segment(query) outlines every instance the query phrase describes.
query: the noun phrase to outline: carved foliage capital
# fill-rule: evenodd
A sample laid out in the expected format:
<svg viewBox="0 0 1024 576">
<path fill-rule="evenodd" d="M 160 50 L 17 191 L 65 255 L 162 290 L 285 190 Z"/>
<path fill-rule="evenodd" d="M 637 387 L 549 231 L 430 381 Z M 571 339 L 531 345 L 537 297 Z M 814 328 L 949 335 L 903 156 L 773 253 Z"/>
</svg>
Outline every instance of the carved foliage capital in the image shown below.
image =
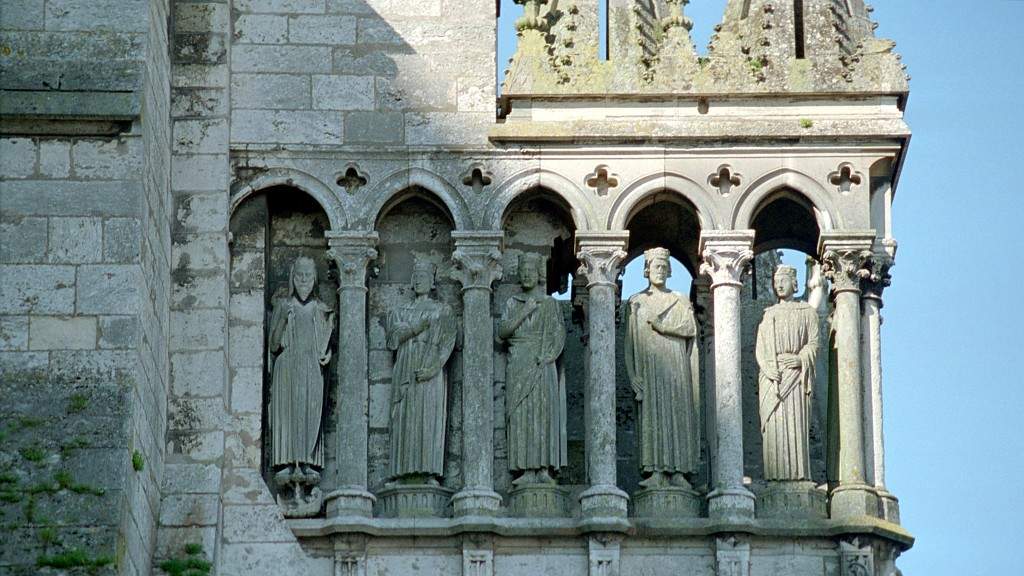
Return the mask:
<svg viewBox="0 0 1024 576">
<path fill-rule="evenodd" d="M 822 271 L 824 275 L 832 284 L 834 293 L 853 291 L 861 291 L 861 282 L 871 276 L 870 264 L 872 256 L 871 250 L 856 248 L 826 249 L 822 256 Z"/>
<path fill-rule="evenodd" d="M 456 248 L 452 257 L 453 267 L 451 271 L 451 277 L 461 283 L 464 290 L 476 288 L 490 290 L 493 283 L 502 278 L 501 251 L 497 242 L 468 242 L 457 241 Z"/>
<path fill-rule="evenodd" d="M 376 248 L 377 238 L 375 234 L 367 234 L 365 235 L 352 235 L 329 237 L 328 257 L 336 262 L 339 272 L 339 285 L 340 289 L 349 288 L 366 288 L 366 273 L 369 262 L 376 259 L 378 255 Z"/>
<path fill-rule="evenodd" d="M 581 245 L 577 254 L 581 264 L 577 272 L 586 278 L 587 286 L 607 285 L 616 286 L 618 278 L 622 271 L 622 263 L 628 255 L 619 244 L 596 244 L 594 245 Z"/>
<path fill-rule="evenodd" d="M 713 286 L 724 285 L 740 285 L 742 281 L 742 276 L 748 269 L 750 263 L 754 257 L 753 251 L 746 244 L 735 244 L 731 245 L 709 245 L 702 251 L 702 262 L 700 268 L 701 274 L 709 276 L 713 282 Z"/>
<path fill-rule="evenodd" d="M 861 287 L 865 297 L 874 298 L 881 300 L 885 288 L 891 285 L 891 277 L 890 270 L 895 264 L 893 257 L 884 252 L 876 252 L 872 254 L 867 266 L 868 275 L 863 279 Z"/>
</svg>

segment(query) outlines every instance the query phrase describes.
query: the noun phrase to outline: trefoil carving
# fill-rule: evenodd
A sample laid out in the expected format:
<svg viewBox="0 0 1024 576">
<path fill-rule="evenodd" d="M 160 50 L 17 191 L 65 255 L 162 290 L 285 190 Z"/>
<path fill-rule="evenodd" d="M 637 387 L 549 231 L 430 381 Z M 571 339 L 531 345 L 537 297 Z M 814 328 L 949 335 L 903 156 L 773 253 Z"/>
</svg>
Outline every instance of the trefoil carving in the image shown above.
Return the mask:
<svg viewBox="0 0 1024 576">
<path fill-rule="evenodd" d="M 348 163 L 344 171 L 337 176 L 336 183 L 341 187 L 350 195 L 354 195 L 363 187 L 368 183 L 368 175 L 360 169 L 356 163 Z"/>
<path fill-rule="evenodd" d="M 610 189 L 618 187 L 619 183 L 619 175 L 610 172 L 608 166 L 603 164 L 596 166 L 594 172 L 587 175 L 585 182 L 587 186 L 596 190 L 598 196 L 604 197 L 609 194 Z"/>
</svg>

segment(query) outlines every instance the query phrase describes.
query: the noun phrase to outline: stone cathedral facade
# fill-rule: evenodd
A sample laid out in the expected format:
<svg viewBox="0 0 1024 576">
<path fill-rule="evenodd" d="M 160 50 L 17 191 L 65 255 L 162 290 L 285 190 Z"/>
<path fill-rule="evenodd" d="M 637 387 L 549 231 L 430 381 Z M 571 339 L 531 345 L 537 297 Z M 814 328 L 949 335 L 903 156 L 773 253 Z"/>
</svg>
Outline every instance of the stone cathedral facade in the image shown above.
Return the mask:
<svg viewBox="0 0 1024 576">
<path fill-rule="evenodd" d="M 891 206 L 911 134 L 903 118 L 909 82 L 892 42 L 878 38 L 864 0 L 730 0 L 704 57 L 693 47 L 685 0 L 608 0 L 608 55 L 598 55 L 598 0 L 523 0 L 517 52 L 509 63 L 496 63 L 496 2 L 474 0 L 4 0 L 0 16 L 0 574 L 620 576 L 897 576 L 896 559 L 913 544 L 883 476 L 881 309 L 896 251 Z M 633 259 L 643 260 L 647 288 L 624 294 L 620 275 Z M 808 255 L 805 274 L 780 263 L 781 248 Z M 688 271 L 694 280 L 688 294 L 666 289 L 666 278 Z"/>
</svg>

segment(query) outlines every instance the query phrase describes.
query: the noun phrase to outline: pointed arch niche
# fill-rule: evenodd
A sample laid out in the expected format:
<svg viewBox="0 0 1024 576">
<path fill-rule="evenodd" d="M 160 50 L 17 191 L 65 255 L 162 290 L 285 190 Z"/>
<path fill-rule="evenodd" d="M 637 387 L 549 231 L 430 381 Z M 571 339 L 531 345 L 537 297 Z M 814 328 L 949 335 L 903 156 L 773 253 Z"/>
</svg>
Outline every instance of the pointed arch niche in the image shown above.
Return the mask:
<svg viewBox="0 0 1024 576">
<path fill-rule="evenodd" d="M 249 457 L 251 450 L 243 450 L 239 459 L 259 471 L 272 495 L 279 496 L 271 465 L 272 434 L 269 425 L 269 408 L 271 381 L 267 348 L 269 321 L 276 301 L 289 297 L 289 270 L 297 257 L 309 257 L 315 262 L 318 282 L 314 290 L 320 300 L 333 309 L 337 310 L 337 274 L 326 254 L 327 244 L 325 232 L 331 228 L 331 217 L 315 197 L 297 187 L 284 184 L 273 184 L 264 188 L 248 189 L 232 203 L 230 259 L 229 308 L 229 370 L 232 414 L 244 429 L 241 436 L 250 438 L 259 457 Z M 329 345 L 333 358 L 324 371 L 324 395 L 321 413 L 321 443 L 323 447 L 324 465 L 320 486 L 326 488 L 335 485 L 336 436 L 332 416 L 335 404 L 334 392 L 337 388 L 337 333 L 335 329 Z M 191 283 L 202 284 L 203 278 L 191 278 Z"/>
</svg>

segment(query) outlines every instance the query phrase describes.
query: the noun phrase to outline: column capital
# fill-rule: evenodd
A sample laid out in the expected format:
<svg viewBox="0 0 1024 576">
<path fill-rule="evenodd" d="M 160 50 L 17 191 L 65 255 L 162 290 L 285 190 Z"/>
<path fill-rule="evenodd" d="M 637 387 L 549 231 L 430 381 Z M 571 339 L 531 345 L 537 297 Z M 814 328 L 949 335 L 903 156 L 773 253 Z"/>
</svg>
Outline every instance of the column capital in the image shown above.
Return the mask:
<svg viewBox="0 0 1024 576">
<path fill-rule="evenodd" d="M 833 295 L 844 292 L 860 292 L 862 281 L 870 276 L 869 264 L 873 255 L 872 247 L 875 240 L 874 230 L 859 231 L 823 232 L 819 240 L 819 252 L 821 256 L 823 274 L 832 284 Z"/>
<path fill-rule="evenodd" d="M 463 290 L 476 289 L 490 290 L 492 283 L 502 278 L 501 251 L 504 235 L 503 231 L 457 231 L 452 233 L 452 237 L 455 242 L 456 248 L 452 255 L 453 263 L 451 277 L 462 284 Z"/>
<path fill-rule="evenodd" d="M 702 231 L 700 238 L 700 252 L 702 260 L 700 267 L 700 274 L 709 276 L 712 281 L 712 289 L 718 286 L 727 285 L 742 286 L 742 275 L 747 271 L 749 264 L 754 259 L 753 247 L 755 235 L 754 230 Z"/>
<path fill-rule="evenodd" d="M 365 273 L 368 263 L 377 258 L 378 254 L 376 248 L 379 237 L 375 231 L 346 231 L 338 232 L 328 231 L 325 235 L 328 240 L 327 256 L 336 262 L 339 272 L 339 289 L 352 288 L 358 288 L 365 289 L 366 283 Z"/>
<path fill-rule="evenodd" d="M 863 298 L 877 300 L 881 306 L 883 293 L 886 288 L 891 285 L 891 275 L 890 270 L 895 264 L 895 260 L 888 250 L 880 251 L 876 249 L 871 256 L 866 268 L 869 274 L 862 280 L 861 287 Z"/>
<path fill-rule="evenodd" d="M 576 247 L 577 257 L 581 263 L 577 273 L 586 278 L 588 288 L 601 285 L 616 287 L 618 278 L 622 271 L 621 265 L 627 256 L 626 248 L 628 243 L 629 235 L 628 231 L 581 233 L 576 235 Z"/>
</svg>

